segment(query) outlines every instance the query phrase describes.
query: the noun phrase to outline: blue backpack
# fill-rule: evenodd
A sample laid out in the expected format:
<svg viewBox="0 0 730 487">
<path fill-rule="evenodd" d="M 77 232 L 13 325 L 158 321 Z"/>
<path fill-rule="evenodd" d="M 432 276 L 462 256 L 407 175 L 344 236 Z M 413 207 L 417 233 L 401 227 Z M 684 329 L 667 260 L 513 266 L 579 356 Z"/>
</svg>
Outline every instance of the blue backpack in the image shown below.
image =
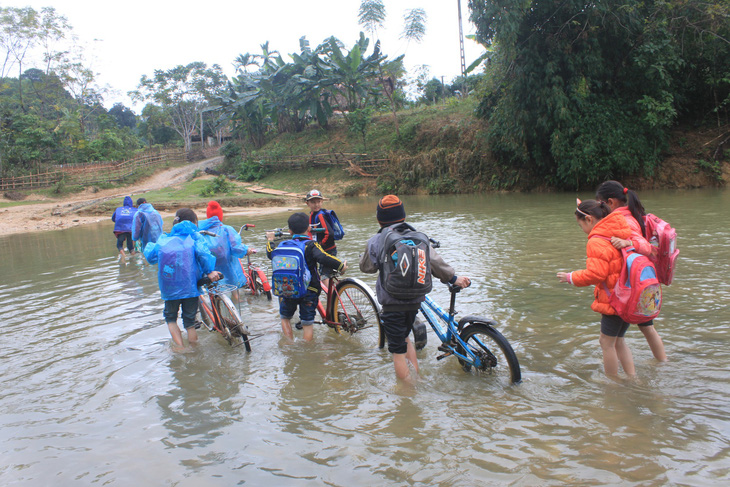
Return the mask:
<svg viewBox="0 0 730 487">
<path fill-rule="evenodd" d="M 311 279 L 311 274 L 305 259 L 305 251 L 307 240 L 301 240 L 293 239 L 281 242 L 272 252 L 271 256 L 272 264 L 272 280 L 273 284 L 272 289 L 274 294 L 279 297 L 296 299 L 304 296 Z"/>
<path fill-rule="evenodd" d="M 319 211 L 322 213 L 332 229 L 333 233 L 333 240 L 340 240 L 345 236 L 345 232 L 336 214 L 333 210 L 323 209 Z"/>
</svg>

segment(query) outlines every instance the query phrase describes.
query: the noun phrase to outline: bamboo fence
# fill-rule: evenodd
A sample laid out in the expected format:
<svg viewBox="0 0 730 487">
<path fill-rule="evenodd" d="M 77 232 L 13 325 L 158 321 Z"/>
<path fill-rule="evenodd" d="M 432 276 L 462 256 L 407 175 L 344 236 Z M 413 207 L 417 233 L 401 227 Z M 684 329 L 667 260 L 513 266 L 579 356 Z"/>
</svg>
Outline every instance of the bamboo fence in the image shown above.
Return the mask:
<svg viewBox="0 0 730 487">
<path fill-rule="evenodd" d="M 120 162 L 77 164 L 70 164 L 55 166 L 52 169 L 24 176 L 0 178 L 0 191 L 35 189 L 50 187 L 63 180 L 65 184 L 74 185 L 91 185 L 118 181 L 133 174 L 138 170 L 145 167 L 169 163 L 183 163 L 187 161 L 186 152 L 182 149 L 164 149 L 144 152 L 131 159 Z M 211 157 L 217 154 L 217 148 L 212 148 L 214 152 Z"/>
</svg>

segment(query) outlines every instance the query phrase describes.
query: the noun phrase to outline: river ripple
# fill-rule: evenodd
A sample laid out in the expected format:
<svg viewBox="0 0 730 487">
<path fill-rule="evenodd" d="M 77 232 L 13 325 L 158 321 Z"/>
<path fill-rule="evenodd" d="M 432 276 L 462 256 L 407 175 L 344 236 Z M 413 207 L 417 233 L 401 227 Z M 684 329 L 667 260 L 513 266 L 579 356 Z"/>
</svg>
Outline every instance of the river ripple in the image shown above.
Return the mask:
<svg viewBox="0 0 730 487">
<path fill-rule="evenodd" d="M 247 296 L 241 307 L 253 331 L 260 334 L 250 354 L 229 347 L 218 335 L 203 332 L 199 346 L 185 354 L 172 353 L 153 267 L 136 258 L 121 266 L 114 257 L 114 240 L 108 223 L 56 232 L 0 237 L 0 319 L 2 461 L 0 481 L 3 485 L 89 484 L 106 485 L 343 485 L 715 485 L 729 476 L 730 282 L 729 194 L 726 190 L 642 193 L 644 204 L 679 229 L 681 254 L 674 284 L 666 288 L 664 308 L 656 322 L 671 360 L 658 365 L 635 326 L 627 334 L 637 365 L 638 381 L 616 383 L 603 377 L 596 314 L 590 311 L 591 291 L 558 285 L 554 272 L 584 265 L 585 238 L 572 217 L 575 195 L 505 195 L 405 198 L 410 222 L 442 242 L 441 254 L 461 273 L 471 276 L 475 285 L 458 296 L 457 310 L 494 317 L 516 350 L 523 369 L 523 384 L 509 388 L 465 375 L 453 360 L 438 361 L 434 334 L 419 356 L 423 379 L 413 388 L 396 383 L 388 353 L 365 349 L 319 325 L 314 343 L 288 343 L 281 338 L 275 305 Z M 376 230 L 374 198 L 336 202 L 347 232 L 339 251 L 354 267 L 365 239 Z M 259 232 L 247 240 L 262 247 L 261 230 L 283 225 L 287 214 L 250 218 Z M 439 285 L 434 293 L 439 303 L 447 304 L 447 291 Z M 350 273 L 373 284 L 373 277 Z M 228 223 L 242 225 L 241 216 Z"/>
</svg>

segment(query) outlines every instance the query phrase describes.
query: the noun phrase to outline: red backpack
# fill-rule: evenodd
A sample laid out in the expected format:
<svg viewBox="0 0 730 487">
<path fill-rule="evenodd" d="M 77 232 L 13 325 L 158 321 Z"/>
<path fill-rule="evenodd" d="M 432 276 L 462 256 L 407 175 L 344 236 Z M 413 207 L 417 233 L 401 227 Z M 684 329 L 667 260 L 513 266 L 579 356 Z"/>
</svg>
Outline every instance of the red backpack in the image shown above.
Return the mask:
<svg viewBox="0 0 730 487">
<path fill-rule="evenodd" d="M 621 249 L 623 261 L 622 269 L 612 292 L 603 284 L 605 290 L 609 297 L 609 303 L 616 311 L 620 318 L 628 323 L 637 324 L 648 322 L 658 316 L 662 302 L 662 294 L 660 282 L 657 278 L 657 272 L 651 260 L 646 256 L 640 254 L 632 247 Z M 598 237 L 611 241 L 607 237 L 599 236 Z"/>
<path fill-rule="evenodd" d="M 680 251 L 676 247 L 676 241 L 677 235 L 675 230 L 665 221 L 653 214 L 647 214 L 644 221 L 645 225 L 645 238 L 653 245 L 652 253 L 649 258 L 654 264 L 657 271 L 657 277 L 660 283 L 666 285 L 670 285 L 672 281 L 677 257 Z"/>
</svg>

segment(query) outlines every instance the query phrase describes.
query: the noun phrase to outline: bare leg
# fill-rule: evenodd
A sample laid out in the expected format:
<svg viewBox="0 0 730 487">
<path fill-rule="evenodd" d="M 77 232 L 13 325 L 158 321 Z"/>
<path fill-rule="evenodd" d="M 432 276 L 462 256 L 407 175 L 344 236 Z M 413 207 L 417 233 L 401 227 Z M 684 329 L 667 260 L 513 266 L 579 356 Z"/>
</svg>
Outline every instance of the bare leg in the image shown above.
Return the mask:
<svg viewBox="0 0 730 487">
<path fill-rule="evenodd" d="M 603 362 L 605 374 L 610 377 L 618 377 L 618 368 L 619 362 L 617 352 L 615 346 L 617 337 L 612 337 L 601 333 L 600 336 L 599 341 L 603 354 Z"/>
<path fill-rule="evenodd" d="M 190 344 L 196 344 L 198 340 L 198 335 L 196 329 L 193 327 L 191 327 L 187 329 L 188 340 Z"/>
<path fill-rule="evenodd" d="M 183 348 L 184 346 L 181 332 L 176 322 L 167 322 L 168 328 L 173 341 L 178 347 Z"/>
<path fill-rule="evenodd" d="M 407 361 L 406 354 L 396 354 L 392 354 L 395 371 L 397 378 L 404 381 L 411 381 L 411 376 Z"/>
<path fill-rule="evenodd" d="M 290 319 L 281 318 L 281 323 L 282 331 L 284 335 L 293 340 L 293 332 L 291 326 Z"/>
<path fill-rule="evenodd" d="M 406 337 L 407 351 L 405 355 L 408 362 L 410 362 L 414 369 L 416 375 L 418 375 L 419 369 L 417 357 L 415 348 L 413 344 L 408 337 L 407 339 Z"/>
<path fill-rule="evenodd" d="M 651 326 L 640 326 L 639 328 L 645 337 L 656 360 L 663 362 L 667 361 L 667 358 L 663 341 L 653 325 Z"/>
<path fill-rule="evenodd" d="M 309 341 L 313 340 L 313 328 L 314 328 L 312 324 L 302 324 L 303 326 L 303 338 L 305 341 Z"/>
<path fill-rule="evenodd" d="M 636 375 L 633 359 L 631 351 L 623 337 L 621 337 L 616 339 L 615 347 L 618 359 L 624 371 L 628 376 L 632 377 Z"/>
</svg>

